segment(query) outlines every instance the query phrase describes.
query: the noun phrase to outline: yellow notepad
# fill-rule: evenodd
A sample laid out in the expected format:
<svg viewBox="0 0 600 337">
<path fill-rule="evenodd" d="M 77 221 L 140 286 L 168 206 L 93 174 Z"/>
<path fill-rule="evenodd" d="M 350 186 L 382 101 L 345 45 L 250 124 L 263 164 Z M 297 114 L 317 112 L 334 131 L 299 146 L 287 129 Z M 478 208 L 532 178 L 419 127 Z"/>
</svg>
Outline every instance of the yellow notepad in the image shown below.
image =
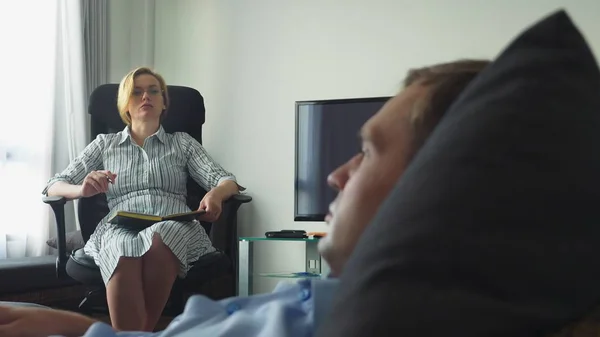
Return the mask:
<svg viewBox="0 0 600 337">
<path fill-rule="evenodd" d="M 173 214 L 165 216 L 159 216 L 155 215 L 123 211 L 117 211 L 114 215 L 109 218 L 107 222 L 121 226 L 136 229 L 142 229 L 150 226 L 157 222 L 170 220 L 177 221 L 191 221 L 198 218 L 201 215 L 207 213 L 203 210 L 193 211 Z"/>
</svg>

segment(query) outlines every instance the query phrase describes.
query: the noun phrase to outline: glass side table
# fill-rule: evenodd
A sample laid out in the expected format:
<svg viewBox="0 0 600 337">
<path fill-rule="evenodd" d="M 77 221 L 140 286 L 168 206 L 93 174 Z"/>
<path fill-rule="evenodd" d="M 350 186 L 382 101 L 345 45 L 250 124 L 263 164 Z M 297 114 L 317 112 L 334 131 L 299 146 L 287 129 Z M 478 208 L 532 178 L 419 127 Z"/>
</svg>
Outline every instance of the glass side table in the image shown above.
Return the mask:
<svg viewBox="0 0 600 337">
<path fill-rule="evenodd" d="M 278 274 L 279 273 L 266 273 L 259 275 L 263 277 L 290 278 L 325 278 L 329 272 L 329 268 L 325 262 L 324 264 L 318 251 L 318 238 L 294 239 L 255 237 L 239 237 L 239 252 L 238 287 L 237 291 L 239 296 L 246 296 L 250 295 L 252 291 L 254 274 L 253 267 L 253 247 L 256 242 L 305 242 L 305 266 L 303 272 Z"/>
</svg>

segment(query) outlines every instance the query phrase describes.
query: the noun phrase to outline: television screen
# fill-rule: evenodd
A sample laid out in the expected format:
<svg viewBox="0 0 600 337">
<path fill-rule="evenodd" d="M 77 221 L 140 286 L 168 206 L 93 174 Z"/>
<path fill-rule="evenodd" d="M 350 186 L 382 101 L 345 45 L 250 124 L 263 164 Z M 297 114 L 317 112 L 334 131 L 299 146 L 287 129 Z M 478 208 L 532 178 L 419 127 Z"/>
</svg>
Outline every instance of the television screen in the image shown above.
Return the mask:
<svg viewBox="0 0 600 337">
<path fill-rule="evenodd" d="M 390 97 L 367 98 L 296 102 L 296 131 L 295 150 L 296 154 L 295 169 L 295 221 L 323 221 L 328 211 L 329 205 L 334 199 L 337 193 L 327 183 L 327 176 L 334 170 L 360 151 L 361 144 L 358 134 L 363 124 L 379 110 Z"/>
</svg>

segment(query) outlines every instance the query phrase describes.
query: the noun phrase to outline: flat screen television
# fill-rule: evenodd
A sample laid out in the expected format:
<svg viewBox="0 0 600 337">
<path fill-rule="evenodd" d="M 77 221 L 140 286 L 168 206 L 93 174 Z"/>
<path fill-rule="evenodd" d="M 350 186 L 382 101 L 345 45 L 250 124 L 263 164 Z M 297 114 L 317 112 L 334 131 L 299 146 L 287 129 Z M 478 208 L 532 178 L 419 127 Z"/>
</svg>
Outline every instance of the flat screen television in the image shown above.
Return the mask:
<svg viewBox="0 0 600 337">
<path fill-rule="evenodd" d="M 391 97 L 373 97 L 369 98 L 342 99 L 296 102 L 295 173 L 294 221 L 323 221 L 328 212 L 329 204 L 333 201 L 337 194 L 327 183 L 327 177 L 330 173 L 357 153 L 361 146 L 358 134 L 362 125 L 380 109 Z"/>
</svg>

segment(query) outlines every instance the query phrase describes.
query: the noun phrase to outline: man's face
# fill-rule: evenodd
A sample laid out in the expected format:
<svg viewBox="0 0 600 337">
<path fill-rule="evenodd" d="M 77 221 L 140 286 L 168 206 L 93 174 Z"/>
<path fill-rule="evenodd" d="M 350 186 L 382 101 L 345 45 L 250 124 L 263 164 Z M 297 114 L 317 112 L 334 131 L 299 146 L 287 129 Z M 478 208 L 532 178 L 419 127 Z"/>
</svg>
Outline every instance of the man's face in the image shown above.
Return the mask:
<svg viewBox="0 0 600 337">
<path fill-rule="evenodd" d="M 407 166 L 412 154 L 412 130 L 410 122 L 410 113 L 415 102 L 427 91 L 425 87 L 418 85 L 411 85 L 387 102 L 378 113 L 365 123 L 361 131 L 362 145 L 362 152 L 356 155 L 329 175 L 328 182 L 331 187 L 339 191 L 337 198 L 331 205 L 325 220 L 330 226 L 329 233 L 319 241 L 319 250 L 330 266 L 332 276 L 339 275 L 363 232 Z"/>
</svg>

